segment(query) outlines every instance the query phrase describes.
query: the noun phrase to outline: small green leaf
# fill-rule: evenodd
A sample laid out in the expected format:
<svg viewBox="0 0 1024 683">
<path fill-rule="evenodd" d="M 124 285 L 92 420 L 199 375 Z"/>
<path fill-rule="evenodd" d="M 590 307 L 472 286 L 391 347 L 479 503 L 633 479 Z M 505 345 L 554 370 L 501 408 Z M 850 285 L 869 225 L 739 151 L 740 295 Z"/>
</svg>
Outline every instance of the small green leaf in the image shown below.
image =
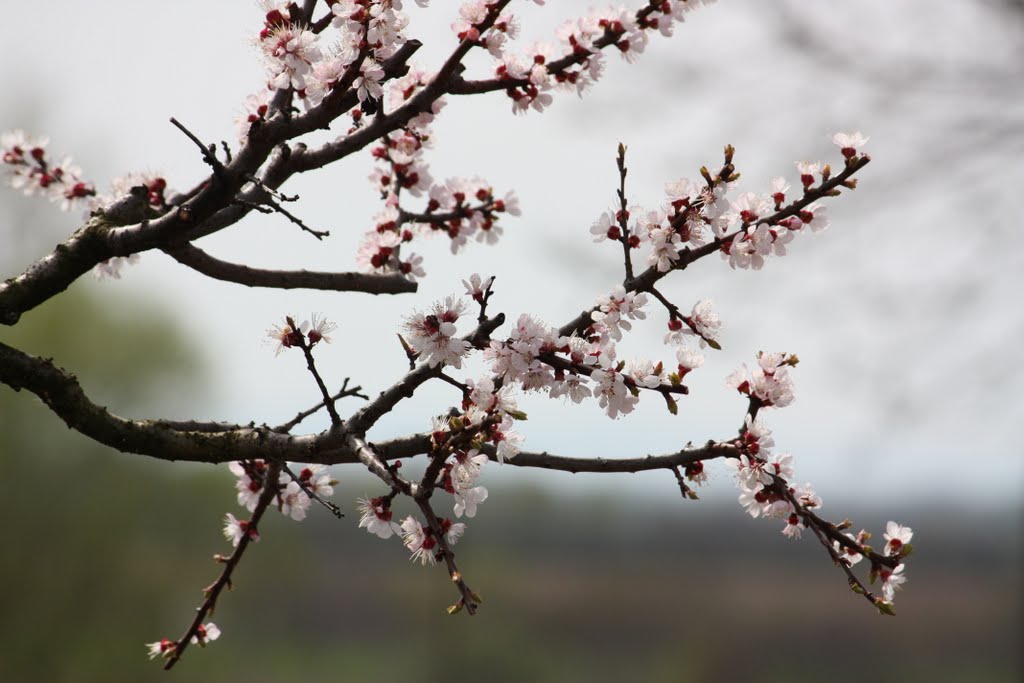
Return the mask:
<svg viewBox="0 0 1024 683">
<path fill-rule="evenodd" d="M 710 339 L 705 338 L 705 342 L 712 348 L 717 350 L 721 350 L 721 346 L 716 340 Z"/>
<path fill-rule="evenodd" d="M 672 415 L 678 415 L 678 404 L 670 395 L 665 395 L 666 404 L 669 411 Z"/>
<path fill-rule="evenodd" d="M 875 602 L 875 604 L 880 613 L 884 615 L 892 616 L 896 615 L 893 603 L 889 602 L 881 601 Z"/>
</svg>

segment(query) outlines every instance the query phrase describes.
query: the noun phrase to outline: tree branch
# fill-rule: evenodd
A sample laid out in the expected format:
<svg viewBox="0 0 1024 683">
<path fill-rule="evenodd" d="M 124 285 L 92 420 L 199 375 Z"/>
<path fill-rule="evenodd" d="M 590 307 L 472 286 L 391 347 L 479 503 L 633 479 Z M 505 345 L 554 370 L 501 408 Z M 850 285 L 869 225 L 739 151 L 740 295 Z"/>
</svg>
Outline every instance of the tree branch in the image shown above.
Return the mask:
<svg viewBox="0 0 1024 683">
<path fill-rule="evenodd" d="M 294 271 L 260 269 L 219 260 L 191 244 L 166 247 L 162 250 L 180 263 L 208 277 L 252 287 L 260 287 L 282 289 L 308 289 L 334 291 L 351 291 L 372 294 L 395 294 L 416 292 L 419 285 L 399 274 L 370 274 L 353 272 L 343 273 L 300 270 Z"/>
<path fill-rule="evenodd" d="M 164 665 L 165 670 L 171 669 L 181 657 L 202 624 L 212 612 L 223 589 L 231 586 L 231 576 L 253 539 L 248 532 L 241 537 L 237 546 L 232 554 L 224 563 L 223 570 L 215 582 L 205 589 L 206 596 L 189 627 L 183 635 L 175 644 L 171 654 Z M 281 467 L 280 462 L 271 462 L 267 469 L 264 482 L 264 488 L 258 500 L 249 523 L 249 528 L 255 530 L 259 522 L 278 492 L 277 482 Z"/>
</svg>

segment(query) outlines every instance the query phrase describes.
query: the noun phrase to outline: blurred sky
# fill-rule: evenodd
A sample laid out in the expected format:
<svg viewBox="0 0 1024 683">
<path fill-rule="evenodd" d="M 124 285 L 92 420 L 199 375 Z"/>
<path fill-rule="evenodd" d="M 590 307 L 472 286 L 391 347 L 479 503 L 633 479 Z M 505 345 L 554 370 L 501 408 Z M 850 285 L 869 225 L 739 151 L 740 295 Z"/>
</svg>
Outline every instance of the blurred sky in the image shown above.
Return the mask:
<svg viewBox="0 0 1024 683">
<path fill-rule="evenodd" d="M 614 200 L 616 143 L 627 143 L 630 200 L 652 207 L 661 202 L 663 182 L 720 164 L 723 144 L 735 144 L 742 188 L 762 192 L 775 174 L 796 181 L 795 159 L 820 159 L 840 165 L 831 132 L 863 130 L 874 162 L 859 174 L 860 189 L 828 204 L 833 228 L 818 236 L 800 235 L 786 258 L 770 261 L 761 272 L 733 272 L 715 256 L 669 279 L 664 291 L 684 309 L 703 297 L 712 299 L 724 322 L 723 353 L 709 353 L 675 419 L 647 395 L 635 414 L 613 423 L 593 403 L 580 407 L 526 397 L 526 448 L 583 456 L 658 453 L 735 433 L 746 405 L 722 380 L 761 349 L 798 353 L 796 404 L 765 416 L 780 450 L 795 454 L 798 479 L 813 481 L 825 500 L 949 500 L 968 507 L 1020 501 L 1024 479 L 1018 430 L 1024 411 L 1016 392 L 1023 378 L 1018 350 L 1023 330 L 1024 252 L 1015 232 L 1020 222 L 1015 193 L 1024 181 L 1023 17 L 1015 2 L 946 2 L 866 0 L 858 3 L 724 1 L 693 14 L 671 40 L 655 36 L 636 66 L 609 55 L 607 76 L 582 101 L 562 93 L 546 114 L 515 117 L 504 94 L 451 99 L 435 127 L 436 149 L 427 154 L 435 177 L 484 175 L 499 193 L 515 189 L 524 208 L 495 249 L 475 244 L 454 258 L 440 240 L 423 249 L 428 276 L 415 297 L 254 290 L 205 278 L 158 254 L 149 253 L 119 281 L 77 283 L 104 291 L 114 306 L 131 299 L 169 310 L 204 350 L 210 374 L 178 399 L 174 416 L 279 423 L 317 400 L 300 357 L 274 355 L 262 341 L 265 329 L 287 314 L 325 313 L 341 327 L 318 361 L 334 386 L 346 375 L 373 393 L 399 378 L 406 360 L 393 335 L 405 314 L 461 287 L 460 280 L 475 272 L 497 275 L 495 305 L 513 320 L 523 311 L 560 326 L 622 278 L 616 250 L 589 242 L 589 225 Z M 232 122 L 247 95 L 261 87 L 262 69 L 249 39 L 260 29 L 261 15 L 254 2 L 62 2 L 5 4 L 6 48 L 10 58 L 0 70 L 0 128 L 50 135 L 53 153 L 70 153 L 98 187 L 128 170 L 159 170 L 174 188 L 187 189 L 208 170 L 192 145 L 167 120 L 174 115 L 204 140 L 236 139 Z M 260 267 L 352 270 L 357 242 L 380 207 L 366 178 L 371 166 L 368 150 L 319 173 L 291 180 L 283 189 L 303 197 L 292 210 L 333 237 L 321 244 L 276 217 L 255 216 L 198 244 L 215 256 Z M 672 479 L 662 474 L 611 478 L 517 471 L 514 475 L 566 490 L 625 489 L 645 497 L 679 496 Z M 11 275 L 72 231 L 78 217 L 43 210 L 32 224 L 5 229 L 22 258 L 0 255 Z M 449 25 L 457 4 L 436 0 L 427 12 L 406 3 L 413 18 L 408 34 L 425 42 L 416 63 L 431 69 L 456 44 Z M 443 385 L 403 405 L 370 435 L 379 439 L 421 430 L 458 397 Z M 558 22 L 589 7 L 586 2 L 515 3 L 526 41 L 551 35 Z M 671 358 L 659 345 L 665 316 L 652 305 L 653 317 L 619 354 Z M 734 490 L 720 469 L 709 498 L 733 498 Z M 0 196 L 0 220 L 8 204 L 31 201 L 6 188 Z M 469 73 L 484 76 L 487 60 L 477 60 Z M 111 408 L 131 416 L 132 405 Z"/>
</svg>

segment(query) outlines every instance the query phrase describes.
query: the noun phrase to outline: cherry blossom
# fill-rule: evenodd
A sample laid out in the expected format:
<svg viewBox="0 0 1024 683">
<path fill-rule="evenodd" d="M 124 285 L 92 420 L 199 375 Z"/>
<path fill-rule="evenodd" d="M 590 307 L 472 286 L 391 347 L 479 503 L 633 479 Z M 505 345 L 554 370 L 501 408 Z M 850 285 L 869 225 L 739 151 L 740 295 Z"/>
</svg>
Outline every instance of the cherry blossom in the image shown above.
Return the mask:
<svg viewBox="0 0 1024 683">
<path fill-rule="evenodd" d="M 139 254 L 133 254 L 127 257 L 113 257 L 96 265 L 93 269 L 93 274 L 100 279 L 107 278 L 120 279 L 125 266 L 137 264 L 140 259 Z"/>
<path fill-rule="evenodd" d="M 424 565 L 436 563 L 436 551 L 437 541 L 429 527 L 424 527 L 415 517 L 409 516 L 401 523 L 401 531 L 403 543 L 410 551 L 412 560 L 417 561 Z"/>
<path fill-rule="evenodd" d="M 471 275 L 469 280 L 463 280 L 462 283 L 466 290 L 467 295 L 478 302 L 483 302 L 485 294 L 492 284 L 493 278 L 489 277 L 483 280 L 479 274 L 475 273 Z"/>
<path fill-rule="evenodd" d="M 455 500 L 454 511 L 455 517 L 462 517 L 464 513 L 466 517 L 471 518 L 476 516 L 477 506 L 486 500 L 488 496 L 488 492 L 486 488 L 482 486 L 470 487 L 467 486 L 461 487 L 457 484 L 454 495 Z"/>
<path fill-rule="evenodd" d="M 196 633 L 191 640 L 191 644 L 196 644 L 200 646 L 204 646 L 208 643 L 217 640 L 221 635 L 221 631 L 217 625 L 212 622 L 207 622 L 196 627 Z"/>
<path fill-rule="evenodd" d="M 832 138 L 833 143 L 840 149 L 844 157 L 849 158 L 856 156 L 858 150 L 868 142 L 869 138 L 865 136 L 859 131 L 850 134 L 839 132 L 835 133 Z"/>
<path fill-rule="evenodd" d="M 237 477 L 236 486 L 238 493 L 237 499 L 239 504 L 251 512 L 255 509 L 263 487 L 267 466 L 263 461 L 253 461 L 239 462 L 229 463 L 229 470 Z"/>
<path fill-rule="evenodd" d="M 886 532 L 882 535 L 886 542 L 884 554 L 888 556 L 895 555 L 900 555 L 906 545 L 910 543 L 913 533 L 911 528 L 902 526 L 895 522 L 889 521 L 886 526 Z"/>
<path fill-rule="evenodd" d="M 392 514 L 389 501 L 382 497 L 367 499 L 362 498 L 358 500 L 358 509 L 361 515 L 358 528 L 366 528 L 368 532 L 377 536 L 382 539 L 389 539 L 392 535 L 401 533 L 402 527 L 392 520 Z"/>
<path fill-rule="evenodd" d="M 322 57 L 317 41 L 317 36 L 306 27 L 288 22 L 284 22 L 275 25 L 270 32 L 260 38 L 259 44 L 268 63 L 270 84 L 277 89 L 293 88 L 300 91 L 306 89 L 306 76 L 310 73 L 313 63 L 318 62 Z"/>
<path fill-rule="evenodd" d="M 795 357 L 784 354 L 762 354 L 759 357 L 758 367 L 751 371 L 745 365 L 727 378 L 726 384 L 741 393 L 758 399 L 764 407 L 785 407 L 794 401 L 793 384 L 787 367 L 796 363 Z"/>
<path fill-rule="evenodd" d="M 859 551 L 835 541 L 833 544 L 834 549 L 847 564 L 849 566 L 855 565 L 864 559 L 864 555 Z M 843 534 L 859 547 L 863 546 L 869 536 L 866 531 L 862 530 L 855 536 L 849 533 Z"/>
<path fill-rule="evenodd" d="M 905 564 L 900 564 L 894 569 L 884 566 L 879 567 L 879 576 L 882 581 L 882 588 L 884 599 L 891 603 L 893 600 L 895 591 L 902 588 L 902 585 L 907 581 L 907 577 L 903 572 L 905 568 Z"/>
<path fill-rule="evenodd" d="M 172 656 L 176 647 L 176 642 L 165 638 L 158 641 L 146 644 L 148 656 L 151 660 L 159 656 L 166 658 Z"/>
<path fill-rule="evenodd" d="M 688 480 L 700 486 L 704 485 L 710 480 L 706 469 L 702 461 L 696 461 L 686 465 L 685 470 L 685 475 Z"/>
<path fill-rule="evenodd" d="M 524 437 L 514 430 L 512 420 L 506 416 L 499 425 L 493 428 L 490 435 L 491 440 L 496 446 L 496 450 L 498 461 L 503 463 L 513 458 L 519 453 L 521 445 Z"/>
<path fill-rule="evenodd" d="M 461 315 L 465 313 L 467 306 L 464 300 L 450 295 L 442 302 L 436 303 L 428 314 L 416 313 L 407 318 L 403 326 L 409 334 L 409 343 L 413 350 L 432 367 L 442 364 L 448 364 L 461 369 L 462 357 L 468 353 L 470 346 L 469 342 L 454 337 L 457 331 L 455 324 Z"/>
<path fill-rule="evenodd" d="M 591 378 L 595 384 L 593 388 L 593 395 L 598 399 L 599 405 L 611 419 L 616 419 L 621 415 L 631 413 L 637 404 L 639 400 L 627 387 L 621 374 L 613 368 L 602 365 L 599 369 L 593 371 Z"/>
<path fill-rule="evenodd" d="M 700 343 L 702 347 L 715 342 L 721 327 L 721 322 L 718 316 L 712 309 L 712 302 L 708 300 L 701 300 L 694 305 L 690 316 L 684 319 L 691 328 L 700 338 Z"/>
<path fill-rule="evenodd" d="M 311 499 L 302 489 L 298 483 L 294 481 L 290 481 L 278 495 L 278 508 L 283 515 L 290 517 L 296 521 L 301 521 L 305 519 L 311 504 Z"/>
<path fill-rule="evenodd" d="M 806 190 L 815 184 L 816 180 L 815 176 L 822 172 L 823 165 L 821 162 L 799 161 L 796 164 L 802 185 Z"/>
<path fill-rule="evenodd" d="M 627 292 L 622 285 L 617 285 L 609 295 L 598 297 L 597 302 L 597 309 L 591 315 L 591 319 L 604 327 L 612 338 L 618 341 L 622 339 L 622 331 L 631 329 L 630 320 L 645 319 L 647 314 L 641 309 L 647 302 L 647 294 L 640 292 Z"/>
<path fill-rule="evenodd" d="M 800 539 L 801 537 L 802 530 L 806 528 L 801 518 L 795 513 L 791 513 L 787 519 L 787 522 L 781 532 L 785 536 L 792 539 Z"/>
<path fill-rule="evenodd" d="M 236 519 L 233 514 L 228 513 L 225 519 L 224 534 L 227 539 L 232 542 L 232 545 L 237 547 L 242 538 L 247 536 L 253 541 L 259 541 L 259 534 L 255 527 L 252 526 L 249 521 Z"/>
<path fill-rule="evenodd" d="M 732 146 L 725 147 L 723 165 L 701 167 L 697 182 L 683 178 L 667 183 L 657 209 L 631 205 L 626 189 L 625 148 L 621 146 L 616 208 L 602 212 L 590 228 L 592 239 L 625 251 L 625 271 L 612 290 L 560 328 L 522 312 L 508 328 L 492 278 L 474 273 L 462 281 L 468 300 L 452 295 L 404 318 L 401 338 L 410 370 L 362 407 L 342 419 L 315 364 L 338 326 L 318 312 L 299 325 L 289 316 L 266 332 L 277 353 L 297 346 L 302 350 L 323 402 L 277 429 L 254 423 L 212 429 L 160 424 L 199 449 L 211 442 L 243 459 L 230 463 L 238 504 L 252 513 L 248 520 L 225 514 L 222 534 L 236 549 L 211 587 L 190 631 L 177 643 L 166 639 L 146 645 L 150 658 L 165 657 L 172 666 L 187 644 L 203 645 L 220 637 L 220 629 L 205 620 L 250 541 L 260 540 L 256 525 L 270 508 L 299 522 L 309 515 L 314 501 L 326 504 L 338 484 L 323 464 L 291 465 L 280 454 L 306 452 L 322 462 L 360 461 L 388 487 L 383 496 L 357 499 L 358 526 L 383 539 L 398 535 L 414 560 L 426 565 L 443 560 L 461 595 L 456 607 L 473 611 L 477 596 L 467 587 L 448 547 L 461 539 L 467 526 L 435 514 L 440 492 L 451 495 L 454 518 L 473 518 L 490 493 L 478 482 L 488 459 L 577 471 L 547 453 L 519 456 L 524 442 L 516 423 L 527 418 L 515 403 L 521 391 L 581 403 L 592 398 L 612 420 L 634 411 L 644 390 L 661 393 L 674 415 L 685 377 L 705 362 L 696 346 L 718 348 L 723 326 L 709 299 L 699 299 L 688 315 L 668 299 L 659 281 L 716 252 L 735 269 L 761 269 L 770 257 L 782 257 L 799 231 L 821 232 L 830 224 L 826 200 L 856 186 L 851 177 L 869 158 L 859 152 L 869 139 L 857 131 L 831 137 L 844 159 L 837 177 L 825 162 L 797 161 L 801 194 L 780 176 L 759 191 L 740 190 Z M 248 98 L 236 122 L 241 150 L 199 144 L 214 174 L 180 193 L 170 191 L 162 173 L 134 173 L 114 180 L 110 194 L 99 195 L 70 159 L 49 156 L 45 141 L 16 131 L 0 137 L 0 154 L 9 182 L 25 193 L 93 211 L 83 232 L 136 225 L 115 235 L 127 248 L 96 233 L 96 260 L 74 255 L 86 267 L 113 278 L 138 255 L 112 256 L 137 248 L 173 251 L 237 208 L 271 211 L 290 199 L 277 188 L 292 172 L 311 170 L 362 148 L 373 158 L 369 180 L 381 203 L 355 254 L 366 282 L 410 283 L 426 275 L 416 241 L 437 235 L 456 255 L 476 242 L 495 244 L 506 226 L 503 215 L 520 216 L 519 199 L 512 190 L 500 195 L 480 176 L 435 178 L 427 159 L 436 138 L 431 127 L 451 96 L 504 90 L 516 113 L 547 110 L 557 94 L 582 94 L 603 76 L 606 54 L 617 52 L 629 64 L 645 51 L 653 30 L 668 37 L 688 13 L 710 0 L 675 0 L 595 9 L 561 23 L 553 38 L 519 46 L 520 21 L 490 0 L 462 0 L 447 40 L 453 55 L 430 72 L 406 61 L 418 45 L 405 43 L 409 21 L 401 0 L 334 0 L 329 13 L 308 25 L 294 2 L 260 0 L 262 26 L 254 39 L 267 68 L 264 86 Z M 653 459 L 674 473 L 684 498 L 697 498 L 686 482 L 702 486 L 710 479 L 704 460 L 722 459 L 734 475 L 741 505 L 750 516 L 785 520 L 781 534 L 798 540 L 807 527 L 848 570 L 866 557 L 887 601 L 906 580 L 900 561 L 910 554 L 911 528 L 888 522 L 883 557 L 870 549 L 866 532 L 840 537 L 852 523 L 833 525 L 816 517 L 822 501 L 810 484 L 794 485 L 794 457 L 779 452 L 761 409 L 788 406 L 795 398 L 790 372 L 798 358 L 788 353 L 758 353 L 756 364 L 733 372 L 725 382 L 747 399 L 741 430 Z M 413 396 L 422 384 L 435 381 L 458 395 L 431 419 L 430 433 L 371 444 L 366 436 L 399 400 Z M 668 311 L 666 345 L 676 352 L 675 364 L 643 358 L 619 360 L 619 345 L 636 320 L 644 320 L 649 295 Z M 332 426 L 318 435 L 292 435 L 291 428 L 321 408 L 331 414 Z M 429 458 L 422 481 L 404 475 L 393 447 L 403 456 Z M 415 502 L 429 524 L 411 516 L 394 522 L 392 505 L 400 496 Z M 458 322 L 473 306 L 477 327 L 459 338 Z M 160 242 L 160 231 L 172 218 L 180 222 L 173 242 Z M 486 61 L 482 80 L 462 59 L 471 53 Z M 13 283 L 50 274 L 45 260 Z M 239 181 L 222 202 L 217 196 L 226 176 Z M 467 378 L 462 366 L 481 361 L 484 375 Z M 140 211 L 115 215 L 133 197 Z M 583 469 L 600 470 L 607 461 L 591 459 Z M 129 436 L 138 426 L 127 422 L 117 427 Z M 255 438 L 260 459 L 247 455 Z M 309 134 L 330 129 L 335 133 L 315 139 Z"/>
</svg>

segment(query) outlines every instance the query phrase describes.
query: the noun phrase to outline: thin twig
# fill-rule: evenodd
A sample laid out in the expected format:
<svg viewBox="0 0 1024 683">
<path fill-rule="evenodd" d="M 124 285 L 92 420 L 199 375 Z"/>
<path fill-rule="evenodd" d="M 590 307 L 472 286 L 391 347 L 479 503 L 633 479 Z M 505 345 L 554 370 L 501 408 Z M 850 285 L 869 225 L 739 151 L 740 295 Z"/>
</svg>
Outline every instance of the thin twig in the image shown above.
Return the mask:
<svg viewBox="0 0 1024 683">
<path fill-rule="evenodd" d="M 197 136 L 175 118 L 171 117 L 170 122 L 181 131 L 195 144 L 199 147 L 203 155 L 205 161 L 213 170 L 215 176 L 223 179 L 226 172 L 225 167 L 216 156 L 215 151 L 216 147 L 213 145 L 207 145 L 200 140 Z"/>
<path fill-rule="evenodd" d="M 272 429 L 277 432 L 287 433 L 304 420 L 325 407 L 326 401 L 322 401 L 311 408 L 300 412 L 293 418 L 287 422 Z M 348 389 L 349 378 L 345 378 L 340 391 L 330 398 L 334 402 L 345 397 L 352 396 L 361 398 L 365 400 L 369 400 L 368 396 L 361 393 L 361 386 L 356 386 Z"/>
<path fill-rule="evenodd" d="M 697 496 L 691 488 L 686 484 L 684 476 L 678 465 L 670 468 L 673 473 L 674 474 L 681 493 L 684 499 L 688 499 L 690 500 L 697 499 Z"/>
<path fill-rule="evenodd" d="M 242 535 L 237 546 L 232 554 L 225 562 L 221 573 L 215 582 L 205 589 L 206 596 L 185 634 L 175 643 L 172 653 L 168 658 L 163 668 L 167 670 L 171 669 L 181 657 L 207 616 L 212 612 L 221 593 L 225 587 L 230 587 L 232 574 L 252 540 L 252 534 L 278 492 L 278 476 L 281 470 L 281 463 L 270 462 L 266 471 L 262 491 L 255 507 L 246 533 Z"/>
<path fill-rule="evenodd" d="M 304 334 L 298 333 L 295 337 L 295 343 L 300 347 L 304 354 L 307 362 L 307 367 L 316 382 L 323 398 L 323 403 L 330 416 L 333 426 L 338 427 L 342 425 L 342 420 L 335 407 L 334 402 L 324 382 L 316 368 L 314 359 L 311 350 L 311 345 L 308 343 Z M 289 317 L 285 320 L 292 330 L 298 330 L 293 320 Z"/>
<path fill-rule="evenodd" d="M 319 240 L 330 235 L 330 231 L 319 231 L 309 227 L 303 221 L 287 210 L 282 207 L 279 203 L 272 199 L 267 199 L 265 202 L 277 212 L 283 215 L 290 221 L 306 232 L 310 234 Z"/>
<path fill-rule="evenodd" d="M 631 247 L 631 237 L 628 225 L 629 214 L 625 189 L 625 182 L 628 171 L 625 165 L 626 145 L 619 143 L 616 161 L 620 180 L 617 192 L 620 204 L 620 208 L 616 215 L 621 232 L 620 239 L 623 248 L 626 279 L 630 281 L 634 277 L 630 251 Z"/>
<path fill-rule="evenodd" d="M 312 489 L 298 476 L 285 464 L 282 469 L 300 488 L 309 498 L 319 503 L 326 508 L 340 520 L 344 515 L 338 506 L 324 499 Z"/>
<path fill-rule="evenodd" d="M 416 497 L 416 501 L 437 541 L 440 552 L 445 561 L 450 578 L 459 590 L 461 600 L 449 611 L 456 612 L 460 606 L 464 608 L 470 616 L 475 614 L 480 602 L 479 597 L 468 585 L 465 581 L 455 562 L 455 557 L 437 516 L 434 512 L 427 498 Z"/>
</svg>

